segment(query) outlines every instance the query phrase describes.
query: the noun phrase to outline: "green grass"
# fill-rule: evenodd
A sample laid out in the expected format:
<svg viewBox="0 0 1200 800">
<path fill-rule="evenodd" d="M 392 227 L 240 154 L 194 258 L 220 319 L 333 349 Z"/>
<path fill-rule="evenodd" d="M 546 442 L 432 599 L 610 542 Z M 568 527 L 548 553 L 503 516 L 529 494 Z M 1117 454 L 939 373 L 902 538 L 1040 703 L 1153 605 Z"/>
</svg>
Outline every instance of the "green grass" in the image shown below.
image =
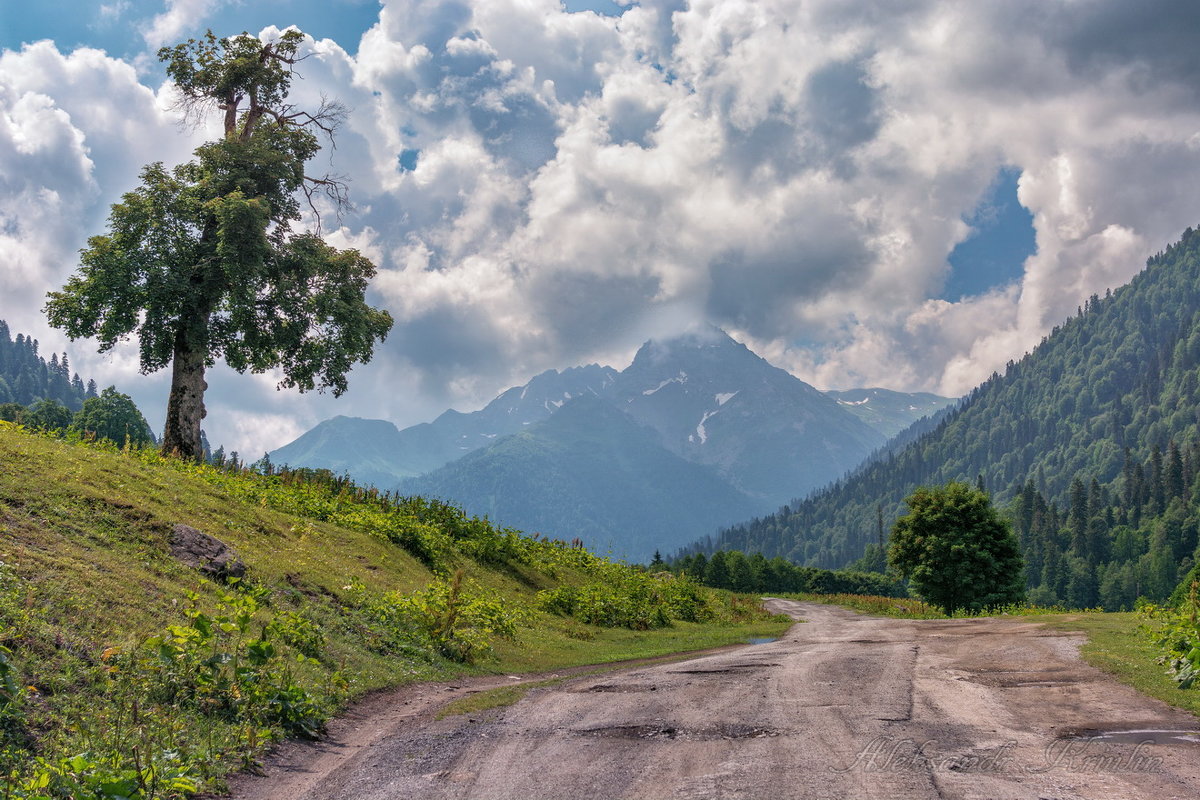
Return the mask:
<svg viewBox="0 0 1200 800">
<path fill-rule="evenodd" d="M 909 619 L 946 619 L 946 615 L 936 607 L 915 598 L 897 598 L 868 595 L 799 593 L 780 596 L 798 600 L 838 606 L 863 613 L 878 616 Z"/>
<path fill-rule="evenodd" d="M 22 694 L 19 708 L 4 705 L 4 684 L 0 681 L 0 762 L 24 770 L 32 753 L 52 759 L 94 749 L 107 734 L 93 729 L 130 711 L 112 691 L 123 674 L 163 672 L 162 664 L 138 667 L 134 653 L 151 653 L 143 644 L 177 624 L 185 634 L 195 616 L 231 615 L 228 597 L 247 595 L 210 582 L 169 555 L 168 538 L 174 523 L 191 525 L 229 544 L 249 566 L 244 586 L 257 599 L 243 635 L 225 634 L 230 653 L 242 653 L 273 619 L 297 639 L 305 632 L 315 635 L 315 656 L 296 663 L 286 637 L 273 635 L 284 676 L 330 709 L 375 689 L 458 675 L 542 671 L 701 649 L 782 633 L 791 622 L 771 617 L 726 593 L 702 590 L 717 618 L 707 623 L 680 622 L 648 630 L 600 628 L 538 610 L 537 591 L 565 584 L 582 585 L 621 570 L 582 551 L 514 537 L 478 521 L 413 516 L 412 509 L 384 512 L 368 498 L 281 485 L 252 475 L 241 476 L 34 434 L 0 422 L 0 638 L 0 678 L 12 677 Z M 471 665 L 454 662 L 386 614 L 400 606 L 387 598 L 410 598 L 438 581 L 440 576 L 462 571 L 464 592 L 518 613 L 519 624 L 509 639 L 480 627 L 475 633 L 493 645 L 491 654 Z M 197 722 L 201 713 L 173 717 L 164 710 L 153 746 L 198 748 L 224 736 L 231 744 L 212 758 L 203 782 L 219 789 L 221 773 L 255 757 L 278 731 L 249 720 Z M 411 541 L 434 548 L 412 552 L 397 543 Z M 142 725 L 154 714 L 132 705 Z M 116 765 L 129 753 L 113 753 Z"/>
<path fill-rule="evenodd" d="M 438 711 L 435 718 L 440 720 L 452 716 L 470 714 L 510 706 L 520 701 L 532 689 L 560 683 L 562 679 L 548 679 L 548 680 L 495 688 L 478 692 L 451 702 Z"/>
</svg>

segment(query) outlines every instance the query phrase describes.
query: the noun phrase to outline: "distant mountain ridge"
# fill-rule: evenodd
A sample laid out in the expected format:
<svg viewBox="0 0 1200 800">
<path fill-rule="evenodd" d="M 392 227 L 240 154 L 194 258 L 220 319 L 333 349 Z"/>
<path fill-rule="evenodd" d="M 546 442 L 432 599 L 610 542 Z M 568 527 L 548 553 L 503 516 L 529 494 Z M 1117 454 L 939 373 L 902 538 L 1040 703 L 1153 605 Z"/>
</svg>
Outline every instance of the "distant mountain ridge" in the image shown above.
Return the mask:
<svg viewBox="0 0 1200 800">
<path fill-rule="evenodd" d="M 269 453 L 272 462 L 348 473 L 361 483 L 392 489 L 403 480 L 429 472 L 505 436 L 548 417 L 572 397 L 604 391 L 614 381 L 617 371 L 593 364 L 559 371 L 548 370 L 536 376 L 525 385 L 507 390 L 479 411 L 467 413 L 449 409 L 432 422 L 419 424 L 400 430 L 392 422 L 340 416 L 324 421 L 289 444 Z"/>
<path fill-rule="evenodd" d="M 667 550 L 684 544 L 695 531 L 730 523 L 762 509 L 761 504 L 734 488 L 711 468 L 685 460 L 658 443 L 656 435 L 608 402 L 588 393 L 566 402 L 556 414 L 421 477 L 408 480 L 401 487 L 402 493 L 443 497 L 503 525 L 565 539 L 581 538 L 590 550 L 647 562 L 655 549 Z"/>
<path fill-rule="evenodd" d="M 865 456 L 886 442 L 884 435 L 822 393 L 787 372 L 772 365 L 719 330 L 713 329 L 667 341 L 646 343 L 614 383 L 612 398 L 618 408 L 659 433 L 663 446 L 687 460 L 712 467 L 740 491 L 764 503 L 777 504 L 823 484 L 860 463 Z"/>
<path fill-rule="evenodd" d="M 269 457 L 276 463 L 330 469 L 385 488 L 444 498 L 504 525 L 538 531 L 561 539 L 582 538 L 591 546 L 636 558 L 683 545 L 699 534 L 773 508 L 798 493 L 810 491 L 849 471 L 888 440 L 878 427 L 892 425 L 907 412 L 915 418 L 941 398 L 873 390 L 852 408 L 772 365 L 714 327 L 663 341 L 647 341 L 624 371 L 596 365 L 543 372 L 523 386 L 510 388 L 477 412 L 447 411 L 432 422 L 398 430 L 389 422 L 339 417 L 324 422 Z"/>
<path fill-rule="evenodd" d="M 929 393 L 903 393 L 877 387 L 839 391 L 829 391 L 825 393 L 845 409 L 854 414 L 890 439 L 905 431 L 918 419 L 934 415 L 955 402 L 955 398 L 948 398 Z"/>
</svg>

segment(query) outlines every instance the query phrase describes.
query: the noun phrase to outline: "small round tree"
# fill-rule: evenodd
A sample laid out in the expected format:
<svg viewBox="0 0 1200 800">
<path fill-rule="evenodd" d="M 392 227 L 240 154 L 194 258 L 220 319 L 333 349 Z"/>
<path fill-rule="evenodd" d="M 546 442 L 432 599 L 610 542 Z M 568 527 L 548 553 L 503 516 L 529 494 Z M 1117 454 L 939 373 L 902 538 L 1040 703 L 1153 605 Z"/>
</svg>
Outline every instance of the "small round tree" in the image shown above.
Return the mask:
<svg viewBox="0 0 1200 800">
<path fill-rule="evenodd" d="M 921 487 L 905 499 L 910 513 L 898 519 L 893 528 L 888 558 L 891 565 L 907 578 L 920 596 L 950 614 L 960 610 L 975 612 L 1021 601 L 1024 597 L 1024 564 L 1016 537 L 1007 523 L 998 516 L 986 493 L 961 482 L 952 482 L 943 487 Z"/>
<path fill-rule="evenodd" d="M 130 444 L 136 446 L 142 446 L 153 442 L 153 436 L 147 422 L 131 398 L 110 386 L 97 397 L 88 398 L 71 423 L 71 428 L 83 434 L 109 440 L 119 445 Z"/>
</svg>

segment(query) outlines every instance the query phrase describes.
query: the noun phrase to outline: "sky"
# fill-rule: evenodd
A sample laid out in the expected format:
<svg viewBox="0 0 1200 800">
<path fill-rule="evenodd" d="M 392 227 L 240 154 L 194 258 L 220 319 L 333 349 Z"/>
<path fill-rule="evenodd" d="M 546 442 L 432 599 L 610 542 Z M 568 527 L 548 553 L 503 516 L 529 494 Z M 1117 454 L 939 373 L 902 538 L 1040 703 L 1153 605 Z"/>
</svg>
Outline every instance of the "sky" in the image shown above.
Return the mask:
<svg viewBox="0 0 1200 800">
<path fill-rule="evenodd" d="M 92 340 L 69 342 L 40 314 L 46 294 L 68 279 L 89 236 L 103 233 L 108 210 L 149 162 L 179 163 L 217 129 L 181 126 L 156 50 L 205 32 L 273 36 L 293 24 L 311 36 L 291 98 L 302 106 L 337 97 L 351 110 L 335 148 L 322 151 L 312 169 L 347 176 L 354 210 L 323 229 L 331 245 L 357 248 L 378 266 L 369 301 L 390 311 L 397 323 L 370 363 L 354 368 L 344 397 L 277 389 L 279 374 L 239 375 L 220 364 L 209 373 L 209 440 L 255 457 L 336 414 L 390 419 L 402 426 L 431 419 L 449 406 L 470 411 L 543 370 L 596 362 L 623 368 L 644 340 L 714 324 L 818 389 L 873 386 L 958 396 L 1027 351 L 1091 295 L 1123 284 L 1200 215 L 1200 3 L 1146 0 L 893 0 L 381 0 L 128 0 L 40 3 L 0 0 L 0 319 L 40 340 L 43 353 L 66 350 L 79 373 L 131 394 L 160 430 L 170 375 L 141 375 L 133 343 L 99 355 Z"/>
</svg>

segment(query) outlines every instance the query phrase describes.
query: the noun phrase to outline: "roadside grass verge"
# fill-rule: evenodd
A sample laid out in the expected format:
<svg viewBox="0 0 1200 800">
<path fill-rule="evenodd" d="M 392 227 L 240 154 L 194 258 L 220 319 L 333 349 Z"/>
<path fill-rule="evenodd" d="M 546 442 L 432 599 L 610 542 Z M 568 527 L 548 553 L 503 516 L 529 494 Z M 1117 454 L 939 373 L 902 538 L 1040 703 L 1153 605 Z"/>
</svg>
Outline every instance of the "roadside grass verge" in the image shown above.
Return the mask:
<svg viewBox="0 0 1200 800">
<path fill-rule="evenodd" d="M 915 598 L 899 598 L 839 593 L 831 594 L 798 593 L 778 595 L 790 599 L 839 606 L 862 613 L 880 616 L 909 619 L 943 619 L 948 618 L 936 607 Z"/>
</svg>

